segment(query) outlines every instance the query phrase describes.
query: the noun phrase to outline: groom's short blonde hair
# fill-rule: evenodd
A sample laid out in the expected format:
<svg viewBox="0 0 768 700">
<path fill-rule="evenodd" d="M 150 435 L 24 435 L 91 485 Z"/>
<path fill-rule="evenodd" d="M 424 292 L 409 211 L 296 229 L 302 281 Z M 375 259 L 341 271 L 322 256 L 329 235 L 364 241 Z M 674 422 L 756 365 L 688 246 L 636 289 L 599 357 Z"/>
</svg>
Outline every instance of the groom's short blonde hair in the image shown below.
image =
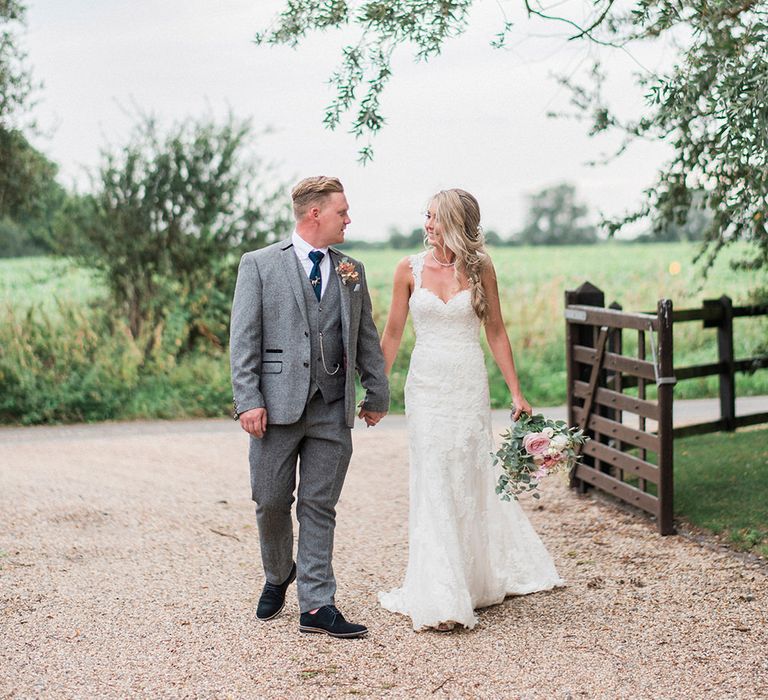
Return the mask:
<svg viewBox="0 0 768 700">
<path fill-rule="evenodd" d="M 345 192 L 339 178 L 323 176 L 314 176 L 302 180 L 296 184 L 291 193 L 293 204 L 294 217 L 298 220 L 303 216 L 311 205 L 322 204 L 327 197 L 336 192 Z"/>
</svg>

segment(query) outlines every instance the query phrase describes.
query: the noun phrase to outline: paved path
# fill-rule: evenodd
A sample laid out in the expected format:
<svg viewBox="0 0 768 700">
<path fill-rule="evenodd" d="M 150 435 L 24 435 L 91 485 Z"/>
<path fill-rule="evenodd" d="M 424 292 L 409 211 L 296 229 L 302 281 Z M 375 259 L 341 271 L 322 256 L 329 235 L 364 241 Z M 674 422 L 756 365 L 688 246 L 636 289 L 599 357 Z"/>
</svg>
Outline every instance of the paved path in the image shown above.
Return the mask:
<svg viewBox="0 0 768 700">
<path fill-rule="evenodd" d="M 378 608 L 375 591 L 398 584 L 407 559 L 407 465 L 403 418 L 391 417 L 378 428 L 354 430 L 356 451 L 340 505 L 335 562 L 339 583 L 338 603 L 351 619 L 366 621 L 372 631 L 368 639 L 344 642 L 298 634 L 295 592 L 292 588 L 284 614 L 271 623 L 258 623 L 253 612 L 262 582 L 246 466 L 247 438 L 232 421 L 215 420 L 0 429 L 0 698 L 253 698 L 398 697 L 569 698 L 768 698 L 768 574 L 765 566 L 678 536 L 659 538 L 650 520 L 568 491 L 557 478 L 547 484 L 541 504 L 523 503 L 569 585 L 554 592 L 515 598 L 480 612 L 480 623 L 472 632 L 413 633 L 407 620 Z M 501 428 L 505 413 L 495 414 Z"/>
</svg>

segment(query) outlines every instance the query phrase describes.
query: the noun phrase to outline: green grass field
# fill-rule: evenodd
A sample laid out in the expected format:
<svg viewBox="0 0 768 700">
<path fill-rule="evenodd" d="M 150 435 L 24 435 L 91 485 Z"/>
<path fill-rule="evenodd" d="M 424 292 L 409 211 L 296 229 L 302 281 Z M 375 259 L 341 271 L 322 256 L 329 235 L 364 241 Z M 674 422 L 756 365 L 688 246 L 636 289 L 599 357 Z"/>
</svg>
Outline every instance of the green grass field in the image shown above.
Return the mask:
<svg viewBox="0 0 768 700">
<path fill-rule="evenodd" d="M 675 514 L 694 525 L 719 535 L 724 541 L 740 550 L 752 551 L 768 559 L 768 442 L 768 429 L 762 429 L 685 438 L 675 442 Z"/>
<path fill-rule="evenodd" d="M 8 305 L 19 311 L 25 311 L 31 307 L 39 307 L 48 312 L 55 312 L 59 302 L 87 303 L 104 296 L 104 291 L 96 276 L 64 259 L 47 257 L 0 259 L 0 307 Z"/>
<path fill-rule="evenodd" d="M 561 403 L 565 395 L 563 293 L 588 280 L 605 291 L 607 304 L 616 300 L 627 310 L 654 310 L 658 298 L 671 297 L 676 308 L 698 307 L 703 299 L 730 295 L 736 304 L 748 302 L 750 290 L 766 285 L 765 274 L 731 270 L 730 261 L 744 252 L 744 247 L 725 249 L 705 281 L 692 261 L 697 248 L 693 243 L 635 244 L 611 242 L 593 246 L 499 248 L 491 251 L 497 272 L 504 315 L 525 394 L 537 406 Z M 0 261 L 0 306 L 8 304 L 17 311 L 39 306 L 55 315 L 57 301 L 83 303 L 98 299 L 104 293 L 93 276 L 63 261 L 44 257 Z M 383 330 L 390 300 L 392 273 L 399 259 L 413 251 L 375 250 L 356 251 L 349 248 L 349 255 L 360 257 L 366 266 L 377 325 Z M 715 330 L 703 330 L 700 323 L 678 324 L 675 331 L 675 365 L 679 366 L 716 361 Z M 737 358 L 753 355 L 768 337 L 768 318 L 736 319 L 735 349 Z M 413 335 L 409 322 L 401 352 L 392 372 L 393 410 L 402 410 L 402 393 Z M 680 382 L 674 392 L 679 399 L 716 395 L 716 377 Z M 768 371 L 760 371 L 751 376 L 739 375 L 737 389 L 739 395 L 768 393 Z M 510 398 L 502 379 L 489 355 L 488 360 L 493 406 L 505 406 Z M 625 342 L 632 345 L 634 334 L 627 334 Z M 679 266 L 679 272 L 673 275 L 673 262 Z"/>
<path fill-rule="evenodd" d="M 586 280 L 604 290 L 607 304 L 617 300 L 625 310 L 654 310 L 659 298 L 670 297 L 676 308 L 698 307 L 703 299 L 729 295 L 735 303 L 748 303 L 750 290 L 761 286 L 761 277 L 756 273 L 735 272 L 728 264 L 739 251 L 727 250 L 704 281 L 692 261 L 697 247 L 691 244 L 659 244 L 651 245 L 608 243 L 596 246 L 500 248 L 490 251 L 497 269 L 502 307 L 524 389 L 531 401 L 541 406 L 563 402 L 565 393 L 564 338 L 563 302 L 565 290 L 576 288 Z M 378 327 L 383 329 L 391 293 L 391 277 L 396 263 L 408 252 L 384 250 L 380 251 L 361 251 L 360 257 L 366 265 Z M 678 324 L 675 330 L 675 354 L 677 366 L 717 361 L 715 330 L 703 330 L 700 323 Z M 735 349 L 737 357 L 752 356 L 768 337 L 768 318 L 737 319 Z M 676 397 L 687 398 L 717 395 L 716 377 L 681 382 L 676 388 Z M 737 389 L 740 395 L 768 393 L 768 371 L 748 376 L 739 376 Z M 404 337 L 404 348 L 393 370 L 393 387 L 398 398 L 407 370 L 407 355 L 414 338 L 410 327 Z M 489 355 L 492 399 L 495 406 L 504 406 L 509 399 L 502 379 Z M 671 263 L 679 263 L 680 271 L 677 275 L 670 272 Z M 626 333 L 625 340 L 630 347 L 635 334 Z"/>
</svg>

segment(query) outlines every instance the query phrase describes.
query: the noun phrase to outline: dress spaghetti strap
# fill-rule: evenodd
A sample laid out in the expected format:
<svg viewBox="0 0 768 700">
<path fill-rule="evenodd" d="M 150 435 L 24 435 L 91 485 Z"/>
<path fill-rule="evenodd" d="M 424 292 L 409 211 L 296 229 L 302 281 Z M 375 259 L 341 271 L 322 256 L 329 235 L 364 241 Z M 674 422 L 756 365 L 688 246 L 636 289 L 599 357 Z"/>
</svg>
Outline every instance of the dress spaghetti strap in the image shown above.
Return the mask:
<svg viewBox="0 0 768 700">
<path fill-rule="evenodd" d="M 424 252 L 409 256 L 408 260 L 411 268 L 414 279 L 414 291 L 422 286 L 422 282 L 421 277 L 424 264 L 424 259 L 426 255 L 426 250 Z"/>
</svg>

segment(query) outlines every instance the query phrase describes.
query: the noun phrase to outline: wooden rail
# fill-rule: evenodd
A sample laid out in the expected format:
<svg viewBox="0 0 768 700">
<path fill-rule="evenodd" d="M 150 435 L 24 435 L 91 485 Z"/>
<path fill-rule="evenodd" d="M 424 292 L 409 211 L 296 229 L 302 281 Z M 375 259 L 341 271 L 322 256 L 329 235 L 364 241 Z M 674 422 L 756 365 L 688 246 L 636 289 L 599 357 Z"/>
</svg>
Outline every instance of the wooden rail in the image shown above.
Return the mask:
<svg viewBox="0 0 768 700">
<path fill-rule="evenodd" d="M 686 426 L 673 430 L 676 437 L 722 431 L 731 431 L 739 427 L 766 422 L 766 411 L 746 416 L 737 417 L 735 409 L 736 389 L 736 374 L 740 372 L 751 372 L 768 367 L 768 356 L 755 356 L 737 359 L 734 356 L 734 318 L 752 317 L 768 315 L 768 304 L 756 305 L 734 306 L 729 296 L 723 296 L 718 299 L 705 300 L 701 308 L 685 310 L 673 313 L 673 321 L 678 322 L 702 321 L 704 328 L 716 328 L 717 340 L 718 362 L 675 368 L 674 374 L 679 381 L 698 377 L 719 375 L 720 417 L 715 420 L 698 424 L 694 426 Z"/>
<path fill-rule="evenodd" d="M 580 288 L 565 293 L 567 400 L 569 425 L 580 425 L 593 438 L 583 447 L 582 462 L 571 473 L 571 485 L 583 491 L 594 486 L 657 517 L 660 534 L 674 533 L 673 502 L 673 438 L 768 422 L 768 411 L 737 417 L 735 413 L 735 374 L 768 367 L 768 355 L 735 359 L 733 349 L 733 318 L 768 315 L 768 305 L 733 306 L 729 297 L 705 301 L 700 309 L 673 310 L 671 300 L 661 299 L 654 313 L 627 313 L 615 302 L 606 308 L 603 292 L 586 281 Z M 710 375 L 719 375 L 720 399 L 720 416 L 717 420 L 674 429 L 672 425 L 674 384 L 678 381 Z M 718 361 L 674 368 L 673 359 L 673 323 L 700 321 L 717 332 Z M 631 357 L 623 353 L 622 332 L 637 332 L 637 356 Z M 655 401 L 645 397 L 649 382 L 657 386 Z M 626 425 L 625 414 L 637 416 L 637 428 Z M 637 396 L 622 393 L 636 386 Z M 647 420 L 653 421 L 655 430 L 648 430 Z M 648 453 L 655 454 L 655 460 L 649 460 Z"/>
</svg>

